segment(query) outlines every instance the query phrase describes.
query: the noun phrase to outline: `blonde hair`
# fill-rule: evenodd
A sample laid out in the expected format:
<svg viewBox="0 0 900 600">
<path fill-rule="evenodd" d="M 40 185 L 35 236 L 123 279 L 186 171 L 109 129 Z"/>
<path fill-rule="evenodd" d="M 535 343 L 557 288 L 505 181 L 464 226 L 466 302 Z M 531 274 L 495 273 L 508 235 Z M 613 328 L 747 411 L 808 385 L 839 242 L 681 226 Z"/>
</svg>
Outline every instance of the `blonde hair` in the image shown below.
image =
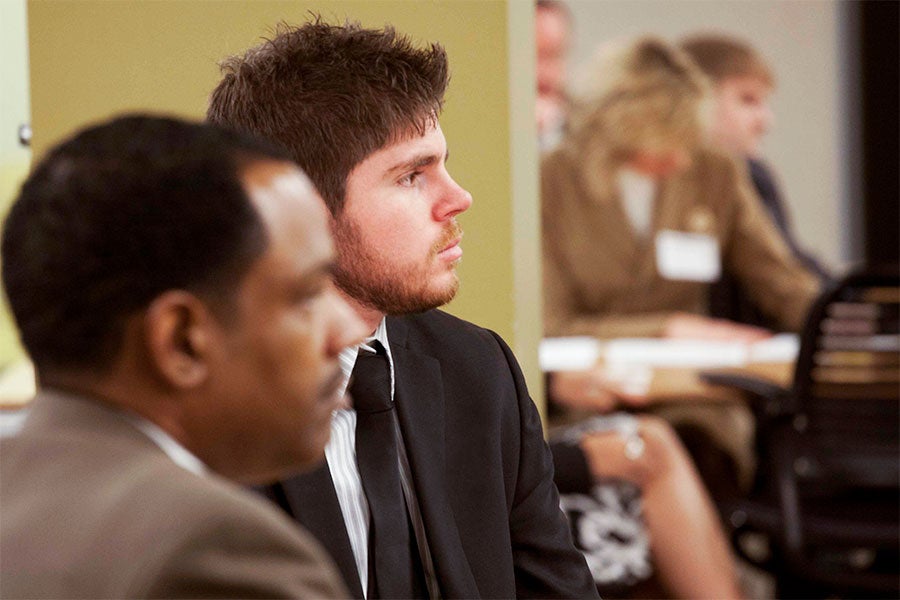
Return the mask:
<svg viewBox="0 0 900 600">
<path fill-rule="evenodd" d="M 702 137 L 705 103 L 709 87 L 708 80 L 684 52 L 659 38 L 647 36 L 626 44 L 616 43 L 600 47 L 588 67 L 576 76 L 572 89 L 573 104 L 570 123 L 572 134 L 590 145 L 590 140 L 597 140 L 598 147 L 592 149 L 615 161 L 620 161 L 639 150 L 663 151 L 675 148 L 691 149 L 700 143 Z"/>
</svg>

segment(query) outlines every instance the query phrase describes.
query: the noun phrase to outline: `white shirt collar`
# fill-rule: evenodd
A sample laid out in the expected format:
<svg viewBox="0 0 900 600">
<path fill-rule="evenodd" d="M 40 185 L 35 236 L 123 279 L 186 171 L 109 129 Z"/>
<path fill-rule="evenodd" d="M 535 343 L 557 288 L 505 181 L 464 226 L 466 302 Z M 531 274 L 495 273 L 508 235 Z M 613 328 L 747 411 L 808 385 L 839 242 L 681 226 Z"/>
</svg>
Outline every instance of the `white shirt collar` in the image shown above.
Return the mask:
<svg viewBox="0 0 900 600">
<path fill-rule="evenodd" d="M 365 348 L 374 352 L 374 348 L 367 344 L 373 341 L 379 341 L 385 349 L 391 363 L 392 362 L 386 327 L 386 318 L 383 317 L 373 334 L 366 338 L 367 339 L 354 350 L 357 350 L 361 347 Z"/>
<path fill-rule="evenodd" d="M 653 178 L 627 167 L 623 167 L 616 173 L 616 179 L 622 203 L 623 208 L 633 229 L 641 235 L 646 235 L 650 229 L 657 188 L 657 183 Z"/>
<path fill-rule="evenodd" d="M 202 477 L 208 473 L 208 469 L 204 463 L 161 428 L 150 421 L 134 413 L 129 413 L 125 415 L 128 421 L 150 438 L 174 463 L 186 470 Z"/>
<path fill-rule="evenodd" d="M 341 394 L 345 394 L 349 379 L 356 361 L 359 348 L 363 348 L 374 352 L 374 349 L 369 345 L 372 341 L 376 340 L 381 343 L 385 350 L 389 363 L 391 375 L 391 397 L 393 398 L 395 386 L 394 365 L 386 327 L 386 319 L 383 317 L 373 334 L 367 337 L 364 342 L 356 346 L 351 346 L 343 349 L 339 356 L 339 363 L 344 375 L 344 382 Z"/>
</svg>

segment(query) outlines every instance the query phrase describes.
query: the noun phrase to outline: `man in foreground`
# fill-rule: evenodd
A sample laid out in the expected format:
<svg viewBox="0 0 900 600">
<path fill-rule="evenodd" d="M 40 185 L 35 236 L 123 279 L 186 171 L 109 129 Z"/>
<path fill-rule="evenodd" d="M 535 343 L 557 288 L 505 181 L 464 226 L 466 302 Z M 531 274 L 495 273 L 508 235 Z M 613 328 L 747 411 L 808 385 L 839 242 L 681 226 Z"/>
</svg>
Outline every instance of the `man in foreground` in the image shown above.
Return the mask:
<svg viewBox="0 0 900 600">
<path fill-rule="evenodd" d="M 27 180 L 6 221 L 3 239 L 3 281 L 23 342 L 36 366 L 40 389 L 21 432 L 2 441 L 0 596 L 7 597 L 291 597 L 341 597 L 347 594 L 335 570 L 317 544 L 279 512 L 225 478 L 245 484 L 269 481 L 319 464 L 329 435 L 331 411 L 340 401 L 338 351 L 359 340 L 360 325 L 334 290 L 330 280 L 333 252 L 324 209 L 307 179 L 285 156 L 262 143 L 217 128 L 169 119 L 133 116 L 89 128 L 52 150 Z"/>
<path fill-rule="evenodd" d="M 365 346 L 341 355 L 346 375 L 354 374 L 351 390 L 355 405 L 337 412 L 325 467 L 312 474 L 284 481 L 268 490 L 270 496 L 321 539 L 335 558 L 355 598 L 597 597 L 583 558 L 573 546 L 552 479 L 552 465 L 537 413 L 511 351 L 497 335 L 434 309 L 452 299 L 459 285 L 455 269 L 462 254 L 457 216 L 471 206 L 471 196 L 452 179 L 446 169 L 447 147 L 438 119 L 448 78 L 446 53 L 437 43 L 420 50 L 391 29 L 367 30 L 355 25 L 333 26 L 318 21 L 295 28 L 282 27 L 270 41 L 224 63 L 224 78 L 213 92 L 208 117 L 214 122 L 265 136 L 285 147 L 310 176 L 330 209 L 338 254 L 335 280 L 341 292 L 372 333 Z"/>
</svg>

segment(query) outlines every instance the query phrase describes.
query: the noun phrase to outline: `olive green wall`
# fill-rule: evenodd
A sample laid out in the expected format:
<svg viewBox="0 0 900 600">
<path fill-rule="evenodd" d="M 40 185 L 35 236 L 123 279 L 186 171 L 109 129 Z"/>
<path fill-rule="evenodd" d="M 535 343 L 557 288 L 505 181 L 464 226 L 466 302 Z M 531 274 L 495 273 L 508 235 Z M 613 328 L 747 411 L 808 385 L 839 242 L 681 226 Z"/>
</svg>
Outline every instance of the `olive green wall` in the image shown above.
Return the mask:
<svg viewBox="0 0 900 600">
<path fill-rule="evenodd" d="M 410 1 L 258 1 L 250 2 L 198 1 L 146 1 L 124 2 L 88 0 L 67 2 L 32 0 L 28 5 L 31 69 L 32 116 L 35 157 L 51 144 L 82 124 L 128 110 L 152 110 L 199 118 L 204 114 L 208 93 L 218 80 L 217 60 L 257 43 L 280 21 L 297 24 L 308 18 L 310 11 L 321 13 L 329 21 L 357 20 L 374 28 L 389 23 L 421 42 L 440 41 L 447 49 L 453 74 L 441 121 L 451 152 L 450 172 L 475 198 L 474 205 L 461 219 L 465 232 L 460 294 L 447 309 L 456 314 L 497 331 L 509 341 L 521 359 L 535 397 L 540 397 L 540 379 L 536 370 L 536 345 L 540 331 L 538 289 L 524 289 L 536 285 L 538 269 L 535 186 L 536 156 L 522 145 L 534 147 L 531 111 L 513 111 L 518 123 L 511 132 L 510 90 L 533 101 L 533 73 L 526 68 L 525 73 L 510 73 L 510 21 L 517 23 L 513 36 L 517 52 L 524 48 L 525 67 L 534 62 L 530 3 L 480 0 Z M 513 189 L 514 170 L 527 178 Z M 532 302 L 519 311 L 515 298 Z"/>
</svg>

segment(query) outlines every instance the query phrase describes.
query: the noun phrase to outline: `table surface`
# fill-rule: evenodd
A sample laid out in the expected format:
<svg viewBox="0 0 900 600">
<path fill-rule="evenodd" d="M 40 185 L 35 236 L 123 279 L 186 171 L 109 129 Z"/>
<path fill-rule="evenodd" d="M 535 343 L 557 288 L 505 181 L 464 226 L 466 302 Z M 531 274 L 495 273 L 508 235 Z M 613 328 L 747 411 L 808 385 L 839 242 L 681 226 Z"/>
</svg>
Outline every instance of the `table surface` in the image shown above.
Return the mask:
<svg viewBox="0 0 900 600">
<path fill-rule="evenodd" d="M 701 379 L 700 374 L 704 372 L 714 372 L 757 377 L 786 389 L 790 387 L 793 380 L 794 362 L 779 362 L 777 363 L 752 363 L 739 367 L 709 368 L 696 369 L 692 368 L 654 368 L 649 389 L 647 394 L 648 402 L 661 402 L 692 400 L 729 401 L 740 401 L 742 397 L 741 392 L 729 387 L 709 384 Z"/>
</svg>

